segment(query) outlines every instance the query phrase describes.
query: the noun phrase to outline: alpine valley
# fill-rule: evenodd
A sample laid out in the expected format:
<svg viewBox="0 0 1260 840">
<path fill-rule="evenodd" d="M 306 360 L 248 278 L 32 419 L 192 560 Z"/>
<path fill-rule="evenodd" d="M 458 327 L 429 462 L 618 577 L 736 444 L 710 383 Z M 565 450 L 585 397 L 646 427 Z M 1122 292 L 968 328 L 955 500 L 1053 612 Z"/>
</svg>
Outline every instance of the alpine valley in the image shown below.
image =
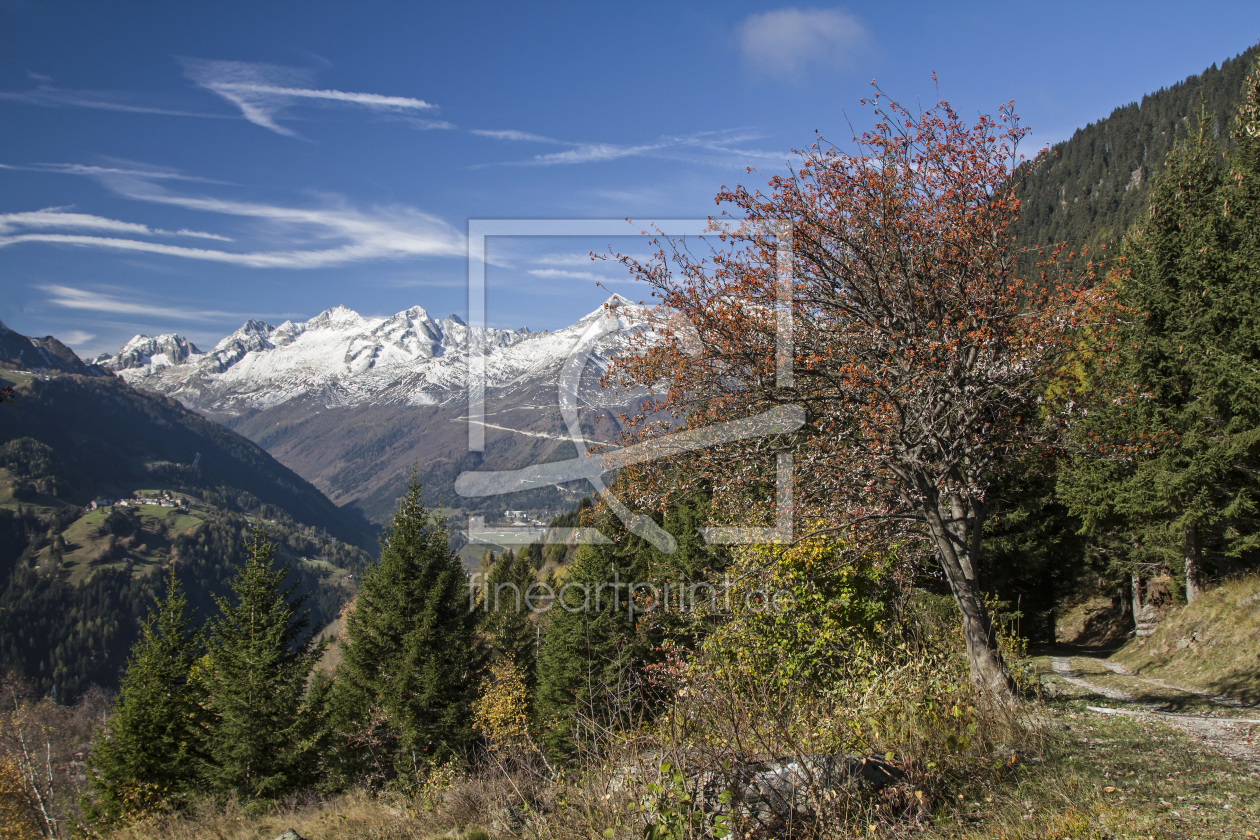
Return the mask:
<svg viewBox="0 0 1260 840">
<path fill-rule="evenodd" d="M 578 391 L 579 415 L 586 439 L 608 440 L 620 430 L 618 414 L 636 405 L 635 397 L 600 388 L 599 379 L 611 359 L 647 327 L 646 313 L 628 300 L 615 296 L 571 326 L 554 332 L 487 328 L 475 332 L 455 315 L 436 321 L 419 305 L 387 318 L 367 318 L 339 305 L 301 323 L 287 321 L 277 327 L 252 319 L 205 353 L 179 335 L 136 336 L 113 356 L 103 355 L 94 361 L 137 387 L 160 393 L 251 439 L 342 506 L 357 508 L 372 522 L 385 523 L 413 471 L 424 485 L 427 504 L 489 513 L 505 507 L 555 509 L 573 507 L 588 488 L 541 488 L 504 497 L 460 498 L 453 481 L 464 470 L 510 469 L 576 456 L 561 413 L 558 385 L 564 364 L 579 351 L 591 351 Z M 470 452 L 468 426 L 469 355 L 483 353 L 485 361 L 485 451 Z"/>
<path fill-rule="evenodd" d="M 54 337 L 27 337 L 0 324 L 0 383 L 6 404 L 0 417 L 0 666 L 27 676 L 37 689 L 69 701 L 94 684 L 112 688 L 168 568 L 178 567 L 193 606 L 209 615 L 244 556 L 251 527 L 262 524 L 318 625 L 331 624 L 356 589 L 356 577 L 370 564 L 379 525 L 386 522 L 414 473 L 431 501 L 453 515 L 452 543 L 465 541 L 460 513 L 493 516 L 508 507 L 555 512 L 578 508 L 589 487 L 547 487 L 499 497 L 464 499 L 453 488 L 463 470 L 509 469 L 571 457 L 577 452 L 560 409 L 560 373 L 582 370 L 575 405 L 584 439 L 609 441 L 619 430 L 618 412 L 637 400 L 599 387 L 610 360 L 651 323 L 645 310 L 615 295 L 579 322 L 557 332 L 489 329 L 475 332 L 454 316 L 436 322 L 417 306 L 389 318 L 366 318 L 339 306 L 302 323 L 249 321 L 206 353 L 178 335 L 136 336 L 115 354 L 86 362 Z M 474 355 L 485 359 L 485 451 L 469 451 L 468 364 Z M 470 545 L 464 559 L 476 562 L 478 551 Z"/>
</svg>

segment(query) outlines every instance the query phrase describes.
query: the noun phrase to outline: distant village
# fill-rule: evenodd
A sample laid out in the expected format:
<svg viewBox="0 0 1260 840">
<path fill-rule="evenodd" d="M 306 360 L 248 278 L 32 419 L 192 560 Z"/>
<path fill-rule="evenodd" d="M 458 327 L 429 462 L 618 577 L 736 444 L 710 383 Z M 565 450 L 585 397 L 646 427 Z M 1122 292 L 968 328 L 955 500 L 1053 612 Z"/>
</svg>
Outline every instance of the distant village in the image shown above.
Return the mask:
<svg viewBox="0 0 1260 840">
<path fill-rule="evenodd" d="M 150 496 L 137 496 L 132 498 L 116 499 L 98 499 L 89 503 L 86 510 L 91 511 L 106 507 L 133 507 L 146 505 L 171 508 L 177 511 L 186 513 L 190 511 L 187 500 L 181 497 L 174 496 L 165 490 L 158 494 Z"/>
<path fill-rule="evenodd" d="M 560 515 L 561 511 L 544 510 L 538 511 L 514 510 L 505 510 L 503 516 L 507 524 L 516 525 L 544 526 L 554 517 Z"/>
</svg>

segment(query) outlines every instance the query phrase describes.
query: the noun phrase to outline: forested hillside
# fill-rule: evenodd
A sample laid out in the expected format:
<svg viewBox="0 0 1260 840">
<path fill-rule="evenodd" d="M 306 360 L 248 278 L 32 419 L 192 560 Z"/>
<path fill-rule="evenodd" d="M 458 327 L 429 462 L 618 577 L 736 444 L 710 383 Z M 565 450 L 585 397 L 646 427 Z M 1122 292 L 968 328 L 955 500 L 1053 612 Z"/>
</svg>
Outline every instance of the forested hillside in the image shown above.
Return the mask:
<svg viewBox="0 0 1260 840">
<path fill-rule="evenodd" d="M 277 544 L 280 559 L 293 561 L 296 590 L 307 595 L 315 624 L 331 622 L 354 591 L 354 576 L 367 567 L 373 536 L 363 521 L 340 510 L 316 490 L 249 441 L 160 396 L 140 391 L 113 377 L 47 376 L 6 369 L 3 383 L 16 385 L 12 403 L 0 411 L 0 668 L 31 679 L 37 692 L 70 702 L 90 686 L 114 687 L 144 618 L 164 589 L 162 570 L 178 567 L 192 605 L 203 617 L 210 614 L 244 556 L 246 535 L 254 524 L 262 525 Z M 94 501 L 121 502 L 88 509 Z"/>
<path fill-rule="evenodd" d="M 175 400 L 133 388 L 115 377 L 90 378 L 67 376 L 45 379 L 0 371 L 0 376 L 19 381 L 16 400 L 20 409 L 0 413 L 0 442 L 28 438 L 49 447 L 65 474 L 66 499 L 82 505 L 100 496 L 115 498 L 135 488 L 135 481 L 165 483 L 174 488 L 227 488 L 248 495 L 245 506 L 272 505 L 285 511 L 297 521 L 320 527 L 332 536 L 367 549 L 375 547 L 375 530 L 357 514 L 340 509 L 312 486 L 247 439 L 185 408 Z"/>
<path fill-rule="evenodd" d="M 1118 245 L 1121 237 L 1147 213 L 1151 182 L 1163 169 L 1167 156 L 1177 142 L 1186 140 L 1202 114 L 1207 118 L 1207 135 L 1220 143 L 1222 152 L 1230 149 L 1229 124 L 1241 100 L 1244 79 L 1260 45 L 1186 80 L 1143 97 L 1141 101 L 1117 107 L 1109 116 L 1077 130 L 1070 139 L 1052 146 L 1049 158 L 1026 170 L 1016 193 L 1021 201 L 1020 218 L 1013 228 L 1018 243 L 1027 246 L 1052 246 L 1065 241 L 1072 249 L 1103 244 Z M 1036 264 L 1035 256 L 1024 259 L 1025 270 Z"/>
</svg>

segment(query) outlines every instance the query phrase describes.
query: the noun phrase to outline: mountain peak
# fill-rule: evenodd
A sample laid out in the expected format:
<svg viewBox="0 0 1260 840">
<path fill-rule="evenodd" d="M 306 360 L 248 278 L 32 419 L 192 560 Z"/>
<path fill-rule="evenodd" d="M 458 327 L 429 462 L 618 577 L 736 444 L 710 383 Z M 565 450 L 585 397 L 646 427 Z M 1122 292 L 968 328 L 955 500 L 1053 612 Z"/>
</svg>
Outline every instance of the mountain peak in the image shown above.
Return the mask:
<svg viewBox="0 0 1260 840">
<path fill-rule="evenodd" d="M 572 350 L 573 330 L 580 336 L 595 327 L 601 336 L 616 322 L 614 332 L 638 329 L 645 319 L 636 303 L 620 295 L 611 295 L 603 305 L 573 326 L 557 333 L 491 328 L 473 330 L 455 313 L 436 322 L 423 307 L 413 306 L 388 317 L 364 317 L 344 306 L 330 307 L 306 322 L 286 322 L 277 328 L 253 319 L 217 344 L 211 353 L 198 355 L 191 346 L 183 354 L 165 346 L 164 338 L 136 337 L 120 354 L 134 352 L 137 358 L 130 364 L 111 364 L 130 382 L 176 396 L 188 406 L 236 417 L 298 398 L 314 398 L 329 407 L 368 404 L 429 405 L 461 400 L 466 387 L 469 352 L 486 352 L 489 387 L 529 382 L 551 375 Z M 622 339 L 609 335 L 601 346 L 614 353 Z"/>
<path fill-rule="evenodd" d="M 341 304 L 325 310 L 307 322 L 309 328 L 327 327 L 338 328 L 356 326 L 365 323 L 365 319 L 355 311 Z"/>
<path fill-rule="evenodd" d="M 236 336 L 267 336 L 276 329 L 268 324 L 260 320 L 254 319 L 249 319 L 229 337 Z"/>
<path fill-rule="evenodd" d="M 576 322 L 578 324 L 589 324 L 595 319 L 601 317 L 610 317 L 610 311 L 617 311 L 618 317 L 627 318 L 633 320 L 642 317 L 644 312 L 650 308 L 648 305 L 637 302 L 617 293 L 612 293 L 603 303 Z"/>
<path fill-rule="evenodd" d="M 115 356 L 99 360 L 102 366 L 114 371 L 144 369 L 150 372 L 156 369 L 181 364 L 191 356 L 200 355 L 201 351 L 193 344 L 183 337 L 173 333 L 167 333 L 154 337 L 142 334 L 136 335 L 123 346 Z"/>
<path fill-rule="evenodd" d="M 0 325 L 0 361 L 4 361 L 9 366 L 27 370 L 52 370 L 88 376 L 100 376 L 106 373 L 101 369 L 84 363 L 72 350 L 54 337 L 29 337 Z"/>
</svg>

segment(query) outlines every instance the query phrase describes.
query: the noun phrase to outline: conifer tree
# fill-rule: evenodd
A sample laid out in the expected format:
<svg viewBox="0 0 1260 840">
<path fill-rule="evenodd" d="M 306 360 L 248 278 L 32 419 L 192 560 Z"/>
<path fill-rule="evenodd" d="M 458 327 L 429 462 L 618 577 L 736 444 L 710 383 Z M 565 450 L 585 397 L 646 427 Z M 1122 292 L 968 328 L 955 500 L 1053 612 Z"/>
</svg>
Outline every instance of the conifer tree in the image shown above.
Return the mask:
<svg viewBox="0 0 1260 840">
<path fill-rule="evenodd" d="M 647 567 L 640 539 L 629 534 L 607 513 L 603 529 L 615 535 L 612 545 L 582 545 L 550 609 L 537 662 L 538 685 L 535 705 L 545 749 L 554 756 L 568 755 L 583 736 L 582 720 L 587 719 L 604 726 L 634 710 L 637 705 L 639 670 L 645 651 L 636 635 L 637 613 L 631 606 L 631 584 L 647 580 Z"/>
<path fill-rule="evenodd" d="M 335 729 L 345 743 L 343 768 L 347 775 L 366 772 L 374 780 L 414 780 L 429 764 L 458 752 L 472 740 L 471 707 L 481 675 L 482 656 L 476 634 L 476 620 L 467 576 L 457 555 L 449 549 L 446 523 L 421 503 L 421 484 L 413 477 L 382 542 L 381 559 L 362 576 L 353 609 L 347 616 L 333 701 Z"/>
<path fill-rule="evenodd" d="M 526 600 L 535 581 L 534 571 L 526 554 L 509 550 L 499 557 L 492 565 L 482 588 L 482 596 L 479 604 L 481 627 L 489 638 L 491 656 L 495 662 L 510 658 L 520 670 L 527 685 L 535 685 L 535 665 L 539 634 L 536 625 L 530 618 L 530 610 Z"/>
<path fill-rule="evenodd" d="M 208 727 L 204 776 L 213 788 L 251 798 L 273 798 L 313 782 L 317 768 L 315 744 L 321 724 L 318 709 L 305 702 L 307 682 L 326 645 L 316 640 L 319 628 L 310 628 L 308 611 L 301 609 L 306 597 L 293 597 L 297 584 L 283 586 L 291 566 L 273 564 L 274 549 L 261 527 L 253 529 L 246 561 L 231 583 L 234 599 L 215 597 L 220 612 L 211 626 L 206 664 Z"/>
<path fill-rule="evenodd" d="M 189 676 L 194 664 L 202 654 L 203 644 L 200 635 L 189 630 L 193 618 L 173 566 L 167 579 L 165 596 L 147 620 L 122 677 L 120 690 L 105 728 L 98 731 L 89 758 L 89 783 L 94 796 L 93 817 L 103 823 L 112 823 L 161 805 L 182 806 L 196 790 L 203 758 L 199 733 L 201 689 Z"/>
<path fill-rule="evenodd" d="M 1081 435 L 1113 447 L 1113 458 L 1077 460 L 1060 481 L 1061 495 L 1087 528 L 1100 532 L 1118 524 L 1131 543 L 1130 562 L 1163 564 L 1184 575 L 1186 601 L 1196 600 L 1208 555 L 1239 558 L 1260 547 L 1256 516 L 1257 470 L 1260 465 L 1260 369 L 1260 274 L 1247 243 L 1247 202 L 1239 179 L 1225 179 L 1217 148 L 1203 130 L 1171 155 L 1166 172 L 1153 189 L 1149 222 L 1125 242 L 1121 299 L 1127 310 L 1126 326 L 1117 343 L 1117 385 L 1082 424 Z"/>
</svg>

